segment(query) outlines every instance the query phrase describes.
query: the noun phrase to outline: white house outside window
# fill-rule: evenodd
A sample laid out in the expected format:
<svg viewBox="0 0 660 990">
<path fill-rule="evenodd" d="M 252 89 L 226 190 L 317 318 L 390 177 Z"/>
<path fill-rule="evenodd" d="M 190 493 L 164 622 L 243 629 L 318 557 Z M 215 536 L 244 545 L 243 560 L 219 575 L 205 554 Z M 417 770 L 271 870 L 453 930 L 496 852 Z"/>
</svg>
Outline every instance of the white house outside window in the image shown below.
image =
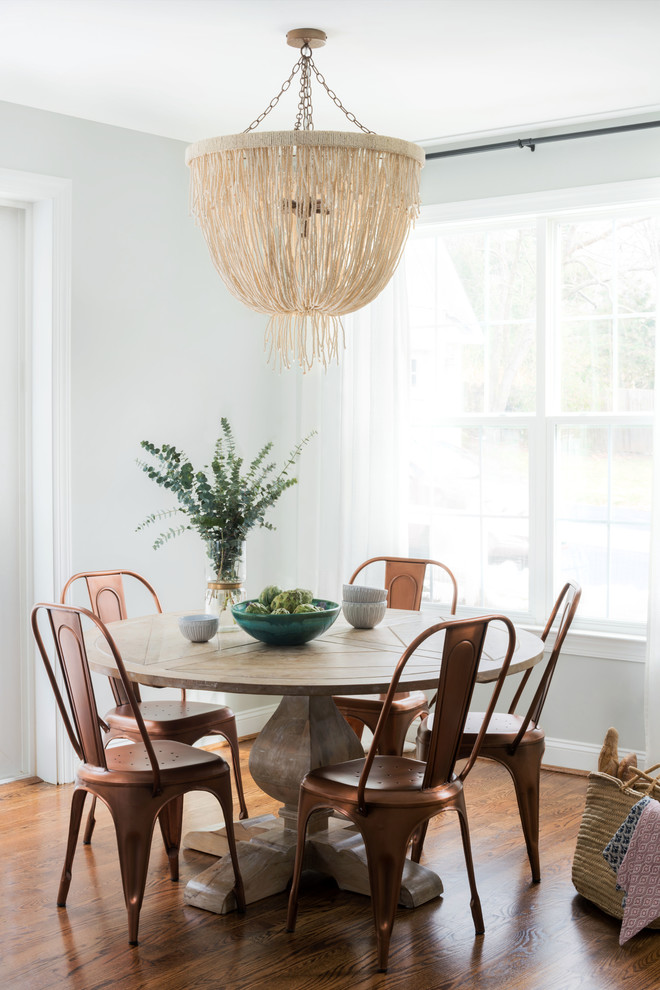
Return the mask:
<svg viewBox="0 0 660 990">
<path fill-rule="evenodd" d="M 581 625 L 595 629 L 643 633 L 647 617 L 659 235 L 658 209 L 633 205 L 490 220 L 421 224 L 407 246 L 405 260 L 410 331 L 408 553 L 443 560 L 455 570 L 464 607 L 502 609 L 541 623 L 564 580 L 575 577 L 582 585 Z"/>
</svg>

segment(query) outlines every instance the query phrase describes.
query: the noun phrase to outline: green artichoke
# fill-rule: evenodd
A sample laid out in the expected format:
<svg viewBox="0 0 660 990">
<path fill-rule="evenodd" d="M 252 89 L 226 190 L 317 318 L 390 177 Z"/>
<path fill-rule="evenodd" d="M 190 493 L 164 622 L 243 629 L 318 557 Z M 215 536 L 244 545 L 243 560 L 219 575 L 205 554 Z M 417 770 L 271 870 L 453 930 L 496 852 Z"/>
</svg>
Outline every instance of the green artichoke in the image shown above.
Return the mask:
<svg viewBox="0 0 660 990">
<path fill-rule="evenodd" d="M 273 599 L 270 607 L 272 613 L 279 609 L 284 608 L 288 612 L 292 613 L 298 605 L 302 604 L 302 593 L 297 589 L 282 592 Z"/>
<path fill-rule="evenodd" d="M 245 614 L 270 614 L 270 609 L 260 602 L 254 601 L 248 604 L 245 609 Z"/>
<path fill-rule="evenodd" d="M 274 598 L 281 593 L 281 589 L 274 584 L 263 589 L 259 597 L 259 602 L 268 609 L 269 609 Z"/>
</svg>

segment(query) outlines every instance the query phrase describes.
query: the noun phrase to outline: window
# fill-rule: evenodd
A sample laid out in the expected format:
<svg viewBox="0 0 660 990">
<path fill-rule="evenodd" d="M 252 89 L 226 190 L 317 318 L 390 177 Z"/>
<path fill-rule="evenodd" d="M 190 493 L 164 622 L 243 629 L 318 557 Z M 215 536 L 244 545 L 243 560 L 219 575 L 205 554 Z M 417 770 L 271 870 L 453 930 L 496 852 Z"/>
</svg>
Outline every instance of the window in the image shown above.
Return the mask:
<svg viewBox="0 0 660 990">
<path fill-rule="evenodd" d="M 585 627 L 639 634 L 646 623 L 651 497 L 652 436 L 658 284 L 659 212 L 636 207 L 419 226 L 405 250 L 410 334 L 409 554 L 442 559 L 456 572 L 461 603 L 467 607 L 502 609 L 541 623 L 564 580 L 573 577 L 584 586 L 579 618 Z"/>
</svg>

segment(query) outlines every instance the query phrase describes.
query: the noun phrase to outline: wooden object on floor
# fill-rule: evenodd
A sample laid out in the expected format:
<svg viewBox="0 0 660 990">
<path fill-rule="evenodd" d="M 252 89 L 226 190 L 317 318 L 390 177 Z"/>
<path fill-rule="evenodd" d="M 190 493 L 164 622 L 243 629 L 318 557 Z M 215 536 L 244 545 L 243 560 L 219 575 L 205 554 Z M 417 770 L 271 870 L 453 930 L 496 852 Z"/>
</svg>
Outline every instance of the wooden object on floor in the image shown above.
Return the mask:
<svg viewBox="0 0 660 990">
<path fill-rule="evenodd" d="M 238 854 L 247 904 L 287 889 L 293 871 L 300 781 L 310 768 L 363 756 L 362 746 L 328 697 L 285 697 L 252 746 L 250 760 L 251 776 L 263 790 L 283 803 L 277 818 L 248 820 L 242 824 L 240 836 L 249 841 L 238 841 Z M 334 877 L 341 889 L 364 893 L 369 889 L 366 857 L 355 847 L 362 842 L 348 822 L 325 815 L 314 821 L 307 845 L 306 866 Z M 187 904 L 222 914 L 234 909 L 231 862 L 225 857 L 190 882 L 183 897 Z M 412 908 L 442 893 L 442 882 L 433 871 L 417 863 L 410 863 L 402 887 L 400 903 Z M 183 845 L 223 856 L 226 850 L 224 829 L 211 828 L 200 832 L 188 832 Z"/>
<path fill-rule="evenodd" d="M 272 647 L 256 641 L 241 630 L 223 636 L 220 643 L 191 644 L 179 633 L 176 615 L 154 615 L 110 624 L 131 676 L 142 682 L 208 688 L 266 695 L 285 695 L 252 747 L 250 771 L 262 790 L 285 805 L 280 811 L 279 829 L 296 829 L 299 782 L 309 769 L 363 756 L 362 745 L 338 711 L 330 696 L 356 687 L 376 693 L 386 690 L 403 649 L 428 627 L 428 617 L 418 612 L 388 610 L 382 624 L 371 630 L 355 630 L 340 616 L 330 630 L 312 642 L 300 647 Z M 424 650 L 415 654 L 401 676 L 401 687 L 435 687 L 445 631 L 439 631 L 426 640 Z M 500 673 L 508 639 L 501 627 L 490 625 L 477 680 L 491 683 Z M 511 670 L 532 667 L 542 655 L 541 639 L 519 630 Z M 216 904 L 220 910 L 226 910 L 227 869 L 221 865 L 206 875 L 205 906 Z M 92 664 L 97 671 L 112 675 L 113 665 L 104 643 L 89 635 L 87 645 Z M 267 871 L 270 858 L 278 875 L 282 871 L 280 850 L 272 843 L 259 843 L 258 868 Z M 424 868 L 411 871 L 420 878 L 419 890 L 410 891 L 411 900 L 418 902 L 422 891 L 430 888 Z M 240 863 L 254 862 L 256 857 L 240 843 L 238 852 Z M 201 892 L 192 887 L 185 897 L 196 904 Z M 210 889 L 211 883 L 217 886 L 217 898 Z M 191 836 L 185 835 L 184 844 L 191 845 Z"/>
</svg>

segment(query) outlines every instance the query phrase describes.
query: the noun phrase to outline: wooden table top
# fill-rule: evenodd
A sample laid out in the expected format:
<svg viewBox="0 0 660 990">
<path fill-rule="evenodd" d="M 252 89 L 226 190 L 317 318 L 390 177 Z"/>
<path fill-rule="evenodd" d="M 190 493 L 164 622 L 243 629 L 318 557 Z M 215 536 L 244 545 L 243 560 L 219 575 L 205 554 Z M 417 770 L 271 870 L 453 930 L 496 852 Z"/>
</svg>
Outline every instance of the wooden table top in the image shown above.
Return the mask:
<svg viewBox="0 0 660 990">
<path fill-rule="evenodd" d="M 107 624 L 131 677 L 144 684 L 257 695 L 318 695 L 383 693 L 387 690 L 397 661 L 408 644 L 422 631 L 441 619 L 426 612 L 388 610 L 383 621 L 374 629 L 356 630 L 341 615 L 324 635 L 302 646 L 276 647 L 257 642 L 241 629 L 219 634 L 207 643 L 192 644 L 178 630 L 178 616 L 189 612 L 155 614 Z M 432 635 L 408 662 L 400 683 L 401 690 L 430 689 L 436 687 L 444 633 Z M 506 646 L 506 634 L 502 625 L 490 624 L 477 681 L 494 681 L 499 673 Z M 517 645 L 509 673 L 515 673 L 535 665 L 543 656 L 543 642 L 538 636 L 517 628 Z M 86 649 L 93 670 L 112 676 L 117 672 L 104 639 L 95 627 L 86 632 Z"/>
</svg>

